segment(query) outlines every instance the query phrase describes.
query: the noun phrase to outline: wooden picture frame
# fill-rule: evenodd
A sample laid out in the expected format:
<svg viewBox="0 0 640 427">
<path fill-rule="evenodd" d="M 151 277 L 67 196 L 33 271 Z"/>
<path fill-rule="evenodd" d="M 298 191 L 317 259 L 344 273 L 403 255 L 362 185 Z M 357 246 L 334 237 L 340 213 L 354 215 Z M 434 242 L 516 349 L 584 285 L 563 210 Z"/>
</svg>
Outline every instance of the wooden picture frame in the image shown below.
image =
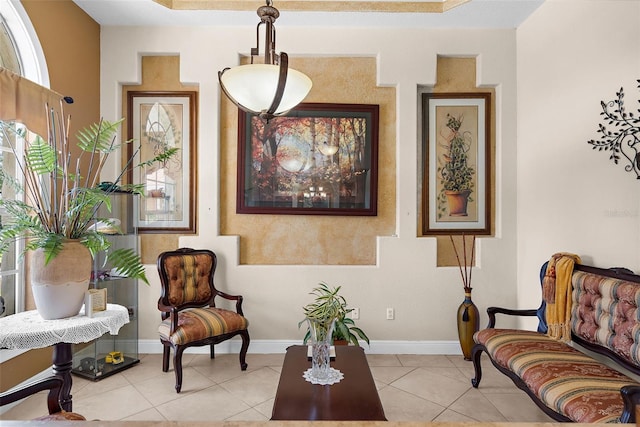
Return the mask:
<svg viewBox="0 0 640 427">
<path fill-rule="evenodd" d="M 491 235 L 491 93 L 422 93 L 423 152 L 422 213 L 422 231 L 424 235 L 464 234 Z"/>
<path fill-rule="evenodd" d="M 134 159 L 134 165 L 150 160 L 168 148 L 178 147 L 178 152 L 167 162 L 139 168 L 134 168 L 130 178 L 132 183 L 145 185 L 143 197 L 135 198 L 134 214 L 139 233 L 168 233 L 191 234 L 196 233 L 196 149 L 197 91 L 130 91 L 127 95 L 127 111 L 128 137 L 135 142 L 129 145 L 130 157 L 134 146 L 140 148 Z"/>
<path fill-rule="evenodd" d="M 237 213 L 247 214 L 349 215 L 377 216 L 378 143 L 379 105 L 304 103 L 299 105 L 285 116 L 274 118 L 267 122 L 254 115 L 239 111 L 238 139 Z"/>
</svg>

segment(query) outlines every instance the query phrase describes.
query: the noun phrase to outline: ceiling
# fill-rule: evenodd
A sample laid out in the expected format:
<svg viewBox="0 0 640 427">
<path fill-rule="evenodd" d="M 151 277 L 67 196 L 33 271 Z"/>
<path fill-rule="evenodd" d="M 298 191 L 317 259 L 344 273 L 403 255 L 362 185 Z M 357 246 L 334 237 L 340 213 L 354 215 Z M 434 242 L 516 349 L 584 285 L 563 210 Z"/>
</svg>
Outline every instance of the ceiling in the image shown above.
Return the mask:
<svg viewBox="0 0 640 427">
<path fill-rule="evenodd" d="M 272 4 L 282 12 L 277 22 L 277 27 L 290 26 L 398 27 L 411 28 L 518 28 L 545 0 L 315 0 L 274 0 Z M 256 25 L 259 20 L 255 11 L 266 2 L 259 0 L 72 0 L 102 26 L 203 26 Z"/>
<path fill-rule="evenodd" d="M 471 0 L 338 0 L 277 0 L 279 10 L 296 11 L 370 12 L 412 12 L 441 13 Z M 152 0 L 155 2 L 175 10 L 239 10 L 254 11 L 259 4 L 254 0 Z"/>
</svg>

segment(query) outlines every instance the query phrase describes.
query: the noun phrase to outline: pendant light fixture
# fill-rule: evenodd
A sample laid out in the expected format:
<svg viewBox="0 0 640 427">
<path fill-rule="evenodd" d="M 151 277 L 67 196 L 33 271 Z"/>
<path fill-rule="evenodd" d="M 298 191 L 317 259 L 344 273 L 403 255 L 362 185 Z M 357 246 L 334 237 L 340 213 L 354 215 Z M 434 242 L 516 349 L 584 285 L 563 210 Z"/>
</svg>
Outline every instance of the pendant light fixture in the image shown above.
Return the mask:
<svg viewBox="0 0 640 427">
<path fill-rule="evenodd" d="M 312 86 L 311 79 L 299 71 L 288 68 L 288 55 L 284 52 L 276 53 L 276 47 L 275 43 L 276 35 L 274 23 L 279 16 L 279 11 L 272 5 L 272 0 L 267 0 L 266 5 L 258 8 L 257 13 L 261 21 L 257 26 L 257 46 L 251 49 L 251 63 L 230 68 L 226 68 L 218 73 L 220 85 L 223 91 L 230 100 L 241 109 L 247 112 L 255 114 L 267 121 L 274 117 L 284 115 L 302 101 L 308 94 Z M 254 63 L 254 58 L 259 55 L 260 39 L 260 27 L 265 24 L 264 63 Z"/>
</svg>

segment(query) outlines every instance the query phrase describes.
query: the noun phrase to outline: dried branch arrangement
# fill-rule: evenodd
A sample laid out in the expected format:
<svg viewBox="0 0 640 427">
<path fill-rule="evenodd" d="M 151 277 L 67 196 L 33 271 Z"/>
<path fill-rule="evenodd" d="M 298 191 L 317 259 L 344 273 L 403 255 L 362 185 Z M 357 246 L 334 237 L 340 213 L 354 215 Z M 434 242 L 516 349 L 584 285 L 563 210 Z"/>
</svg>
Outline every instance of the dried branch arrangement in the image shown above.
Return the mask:
<svg viewBox="0 0 640 427">
<path fill-rule="evenodd" d="M 455 253 L 463 284 L 465 292 L 471 292 L 472 273 L 475 260 L 475 249 L 476 235 L 472 236 L 470 259 L 468 259 L 467 254 L 468 252 L 466 242 L 467 240 L 465 234 L 462 234 L 462 248 L 463 258 L 461 260 L 458 248 L 452 236 L 449 236 Z"/>
</svg>

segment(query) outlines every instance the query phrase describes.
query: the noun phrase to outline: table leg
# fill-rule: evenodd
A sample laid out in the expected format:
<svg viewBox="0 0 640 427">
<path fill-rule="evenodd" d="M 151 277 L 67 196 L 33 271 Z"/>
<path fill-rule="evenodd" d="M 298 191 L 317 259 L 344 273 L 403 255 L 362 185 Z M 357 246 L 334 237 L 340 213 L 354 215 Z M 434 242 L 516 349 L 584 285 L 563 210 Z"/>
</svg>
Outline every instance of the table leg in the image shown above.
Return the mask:
<svg viewBox="0 0 640 427">
<path fill-rule="evenodd" d="M 72 385 L 72 378 L 71 374 L 72 364 L 72 344 L 68 343 L 59 343 L 54 345 L 53 358 L 53 373 L 63 379 L 63 384 L 60 395 L 60 405 L 65 411 L 72 412 L 72 396 L 70 393 Z"/>
</svg>

